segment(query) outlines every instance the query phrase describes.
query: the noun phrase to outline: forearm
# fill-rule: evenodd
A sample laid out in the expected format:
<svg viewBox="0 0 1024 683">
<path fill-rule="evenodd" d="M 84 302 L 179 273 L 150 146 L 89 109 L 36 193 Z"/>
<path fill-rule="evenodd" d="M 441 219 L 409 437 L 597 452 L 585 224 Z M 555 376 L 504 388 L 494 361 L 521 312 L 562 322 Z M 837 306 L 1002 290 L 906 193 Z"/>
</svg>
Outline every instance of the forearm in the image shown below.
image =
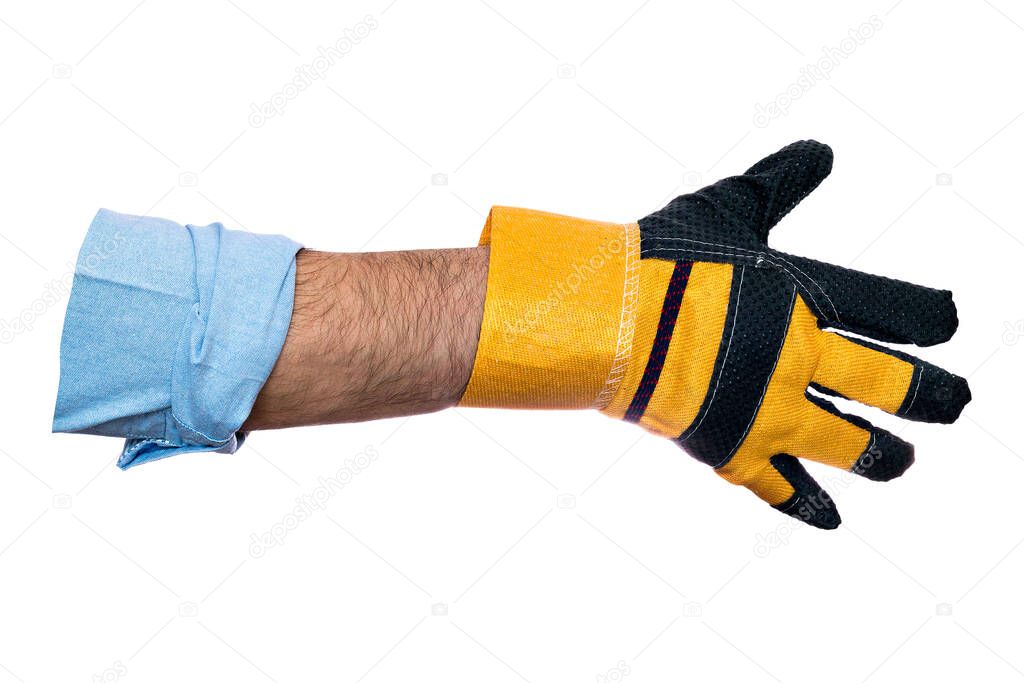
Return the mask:
<svg viewBox="0 0 1024 683">
<path fill-rule="evenodd" d="M 488 248 L 345 254 L 303 250 L 297 255 L 294 309 L 284 347 L 243 428 L 249 430 L 368 420 L 436 411 L 457 404 L 470 378 L 480 329 L 487 278 Z"/>
</svg>

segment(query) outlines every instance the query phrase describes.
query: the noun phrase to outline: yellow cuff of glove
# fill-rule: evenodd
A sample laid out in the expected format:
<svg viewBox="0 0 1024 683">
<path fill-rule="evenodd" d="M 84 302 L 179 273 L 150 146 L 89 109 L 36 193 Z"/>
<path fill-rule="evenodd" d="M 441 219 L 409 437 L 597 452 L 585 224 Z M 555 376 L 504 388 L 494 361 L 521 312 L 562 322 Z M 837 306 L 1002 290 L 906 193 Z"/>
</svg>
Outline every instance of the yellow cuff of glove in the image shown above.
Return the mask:
<svg viewBox="0 0 1024 683">
<path fill-rule="evenodd" d="M 639 281 L 639 233 L 636 224 L 602 223 L 524 209 L 493 207 L 486 222 L 480 243 L 491 247 L 483 323 L 471 380 L 460 403 L 465 406 L 519 408 L 577 408 L 600 407 L 614 396 L 628 364 L 631 349 Z"/>
</svg>

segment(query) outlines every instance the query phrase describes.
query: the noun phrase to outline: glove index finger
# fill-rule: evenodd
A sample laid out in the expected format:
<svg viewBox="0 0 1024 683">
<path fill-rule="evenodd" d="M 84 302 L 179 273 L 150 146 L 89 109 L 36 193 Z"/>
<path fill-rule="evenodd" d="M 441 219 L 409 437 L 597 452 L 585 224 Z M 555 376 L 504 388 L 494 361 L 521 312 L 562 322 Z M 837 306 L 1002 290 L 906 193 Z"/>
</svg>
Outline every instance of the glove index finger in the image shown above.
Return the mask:
<svg viewBox="0 0 1024 683">
<path fill-rule="evenodd" d="M 935 289 L 903 281 L 857 271 L 801 257 L 775 252 L 765 255 L 766 260 L 795 279 L 821 327 L 831 327 L 891 343 L 910 343 L 920 346 L 929 346 L 948 341 L 958 328 L 957 310 L 950 291 Z"/>
</svg>

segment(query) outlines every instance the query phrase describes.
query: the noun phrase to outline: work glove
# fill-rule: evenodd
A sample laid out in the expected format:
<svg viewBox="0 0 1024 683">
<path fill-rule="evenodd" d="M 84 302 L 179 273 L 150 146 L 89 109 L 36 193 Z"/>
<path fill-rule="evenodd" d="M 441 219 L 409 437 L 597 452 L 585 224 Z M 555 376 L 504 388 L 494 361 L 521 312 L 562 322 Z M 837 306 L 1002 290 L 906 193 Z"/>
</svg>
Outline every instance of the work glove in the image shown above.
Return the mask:
<svg viewBox="0 0 1024 683">
<path fill-rule="evenodd" d="M 632 224 L 602 223 L 519 209 L 493 207 L 481 241 L 491 249 L 483 325 L 473 373 L 461 404 L 471 406 L 537 408 L 595 408 L 672 440 L 731 483 L 744 486 L 777 509 L 818 528 L 833 529 L 841 523 L 834 501 L 807 472 L 799 459 L 825 463 L 880 482 L 900 476 L 914 461 L 913 445 L 857 416 L 842 413 L 827 397 L 849 398 L 910 420 L 951 424 L 971 398 L 966 380 L 929 363 L 872 341 L 929 346 L 949 340 L 959 324 L 951 293 L 852 270 L 777 251 L 767 245 L 768 232 L 831 172 L 831 148 L 815 141 L 799 141 L 763 159 L 746 172 L 677 198 L 660 210 Z"/>
</svg>

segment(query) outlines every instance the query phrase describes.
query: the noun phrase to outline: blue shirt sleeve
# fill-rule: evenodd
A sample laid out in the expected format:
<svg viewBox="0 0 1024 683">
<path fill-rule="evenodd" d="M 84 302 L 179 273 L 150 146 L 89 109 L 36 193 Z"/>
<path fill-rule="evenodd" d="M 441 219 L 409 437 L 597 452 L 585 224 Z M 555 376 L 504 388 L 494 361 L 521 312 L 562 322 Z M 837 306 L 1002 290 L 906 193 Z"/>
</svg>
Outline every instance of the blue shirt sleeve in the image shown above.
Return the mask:
<svg viewBox="0 0 1024 683">
<path fill-rule="evenodd" d="M 206 226 L 180 225 L 169 220 L 120 214 L 100 209 L 89 229 L 78 258 L 61 340 L 59 387 L 52 430 L 122 437 L 127 439 L 117 465 L 124 468 L 181 453 L 200 451 L 235 452 L 246 436 L 240 429 L 283 346 L 292 313 L 295 277 L 295 254 L 302 246 L 284 237 L 227 230 L 219 222 Z"/>
</svg>

